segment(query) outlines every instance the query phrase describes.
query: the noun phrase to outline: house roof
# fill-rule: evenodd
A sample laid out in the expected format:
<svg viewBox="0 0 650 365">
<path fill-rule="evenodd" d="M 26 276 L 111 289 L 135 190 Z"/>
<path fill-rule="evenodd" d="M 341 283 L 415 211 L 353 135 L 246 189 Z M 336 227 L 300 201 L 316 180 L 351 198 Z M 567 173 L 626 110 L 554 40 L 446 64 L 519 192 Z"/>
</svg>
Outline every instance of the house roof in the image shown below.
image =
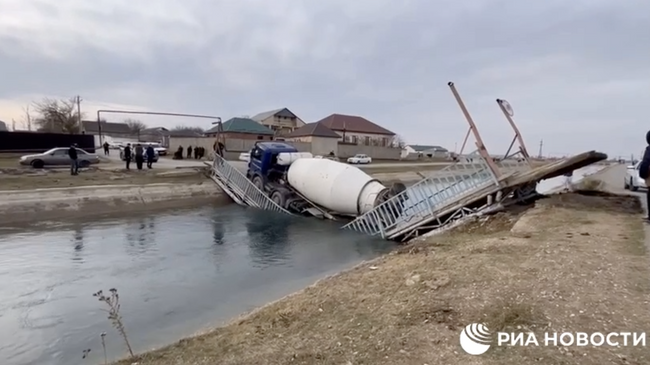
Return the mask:
<svg viewBox="0 0 650 365">
<path fill-rule="evenodd" d="M 130 134 L 132 134 L 132 131 L 126 123 L 117 123 L 107 122 L 101 121 L 101 129 L 102 133 Z M 83 129 L 87 133 L 99 133 L 98 125 L 98 121 L 82 121 Z"/>
<path fill-rule="evenodd" d="M 281 109 L 277 109 L 260 113 L 256 115 L 249 119 L 251 119 L 255 121 L 260 122 L 270 117 L 280 113 L 286 114 L 286 116 L 298 117 L 296 115 L 287 108 L 279 108 Z"/>
<path fill-rule="evenodd" d="M 340 138 L 341 136 L 324 125 L 316 122 L 307 124 L 283 136 L 284 138 L 300 137 L 311 136 L 315 137 L 336 138 Z"/>
<path fill-rule="evenodd" d="M 362 117 L 338 114 L 333 114 L 317 122 L 327 127 L 332 130 L 339 131 L 345 131 L 362 133 L 394 136 L 396 134 Z"/>
<path fill-rule="evenodd" d="M 252 134 L 273 135 L 274 133 L 272 130 L 254 120 L 249 118 L 244 118 L 236 117 L 228 120 L 222 123 L 222 128 L 223 132 L 244 133 L 248 134 Z M 218 125 L 205 132 L 207 134 L 217 133 L 218 129 Z"/>
<path fill-rule="evenodd" d="M 446 149 L 440 146 L 430 145 L 407 145 L 411 148 L 417 152 L 419 152 L 427 150 L 445 150 L 446 152 Z"/>
</svg>

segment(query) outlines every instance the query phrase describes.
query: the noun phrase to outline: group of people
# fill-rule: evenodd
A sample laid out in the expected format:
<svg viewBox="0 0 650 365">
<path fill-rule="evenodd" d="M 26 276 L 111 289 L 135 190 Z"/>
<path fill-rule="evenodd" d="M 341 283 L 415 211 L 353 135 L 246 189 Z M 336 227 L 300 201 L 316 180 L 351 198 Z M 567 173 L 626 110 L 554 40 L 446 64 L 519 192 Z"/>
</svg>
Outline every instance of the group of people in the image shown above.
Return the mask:
<svg viewBox="0 0 650 365">
<path fill-rule="evenodd" d="M 183 159 L 184 154 L 187 159 L 191 159 L 193 157 L 199 160 L 205 157 L 205 153 L 206 151 L 204 147 L 197 146 L 193 148 L 189 145 L 185 151 L 184 146 L 179 146 L 177 151 L 174 154 L 173 159 Z M 186 151 L 186 155 L 184 153 Z"/>
<path fill-rule="evenodd" d="M 138 170 L 142 170 L 145 160 L 147 168 L 151 169 L 154 161 L 155 155 L 155 151 L 153 146 L 149 145 L 146 149 L 139 143 L 132 148 L 129 142 L 124 149 L 124 158 L 126 165 L 126 169 L 129 170 L 131 161 L 134 159 Z"/>
</svg>

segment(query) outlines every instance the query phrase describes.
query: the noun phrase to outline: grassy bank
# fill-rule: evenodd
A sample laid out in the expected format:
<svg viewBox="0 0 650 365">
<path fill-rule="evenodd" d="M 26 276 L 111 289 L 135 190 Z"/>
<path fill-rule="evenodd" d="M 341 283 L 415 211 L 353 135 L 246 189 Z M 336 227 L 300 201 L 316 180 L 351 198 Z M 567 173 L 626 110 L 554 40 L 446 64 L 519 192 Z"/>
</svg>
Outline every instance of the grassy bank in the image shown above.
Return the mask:
<svg viewBox="0 0 650 365">
<path fill-rule="evenodd" d="M 565 194 L 538 201 L 535 207 L 523 212 L 503 213 L 403 248 L 391 254 L 326 280 L 213 331 L 118 363 L 146 365 L 217 364 L 223 365 L 318 364 L 328 365 L 387 364 L 588 364 L 650 364 L 650 356 L 644 347 L 494 347 L 482 356 L 467 356 L 459 346 L 459 333 L 466 324 L 484 321 L 492 331 L 523 332 L 577 332 L 642 331 L 650 327 L 650 314 L 647 309 L 650 290 L 649 273 L 638 199 L 629 197 Z"/>
</svg>

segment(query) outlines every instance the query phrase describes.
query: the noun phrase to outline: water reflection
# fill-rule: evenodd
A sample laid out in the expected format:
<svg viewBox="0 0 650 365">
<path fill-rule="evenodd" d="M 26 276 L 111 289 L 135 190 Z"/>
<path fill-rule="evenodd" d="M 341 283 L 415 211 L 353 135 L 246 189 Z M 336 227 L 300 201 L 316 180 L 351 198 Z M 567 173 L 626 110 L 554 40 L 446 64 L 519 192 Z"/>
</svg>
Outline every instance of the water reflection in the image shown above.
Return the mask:
<svg viewBox="0 0 650 365">
<path fill-rule="evenodd" d="M 126 240 L 130 252 L 142 254 L 146 253 L 155 246 L 156 232 L 155 218 L 148 216 L 136 217 L 133 222 L 128 224 L 125 228 Z"/>
<path fill-rule="evenodd" d="M 72 260 L 76 263 L 80 264 L 84 262 L 83 257 L 84 242 L 84 238 L 83 233 L 84 233 L 83 226 L 79 225 L 76 225 L 73 231 L 72 241 L 74 249 Z"/>
<path fill-rule="evenodd" d="M 249 213 L 245 224 L 249 239 L 249 247 L 250 255 L 253 265 L 257 267 L 263 268 L 283 262 L 290 256 L 289 249 L 289 228 L 296 218 L 278 213 L 251 209 Z"/>
</svg>

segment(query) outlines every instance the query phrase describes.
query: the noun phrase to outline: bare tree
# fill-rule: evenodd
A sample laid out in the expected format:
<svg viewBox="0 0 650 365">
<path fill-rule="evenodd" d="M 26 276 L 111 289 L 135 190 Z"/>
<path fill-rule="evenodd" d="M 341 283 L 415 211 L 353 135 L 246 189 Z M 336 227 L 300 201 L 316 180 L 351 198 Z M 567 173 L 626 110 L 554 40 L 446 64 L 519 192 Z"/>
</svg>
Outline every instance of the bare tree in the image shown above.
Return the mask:
<svg viewBox="0 0 650 365">
<path fill-rule="evenodd" d="M 34 121 L 37 125 L 39 131 L 66 133 L 73 134 L 81 132 L 79 122 L 80 117 L 76 107 L 76 99 L 72 98 L 68 100 L 57 100 L 45 98 L 40 102 L 35 102 L 34 106 L 38 116 Z"/>
<path fill-rule="evenodd" d="M 398 148 L 402 149 L 406 147 L 406 143 L 404 139 L 399 135 L 395 135 L 392 139 L 390 143 L 390 146 L 394 148 Z"/>
<path fill-rule="evenodd" d="M 139 139 L 141 131 L 147 128 L 146 124 L 139 120 L 133 119 L 125 119 L 123 123 L 127 124 L 131 133 L 137 135 L 138 139 Z"/>
<path fill-rule="evenodd" d="M 32 131 L 32 117 L 30 111 L 30 105 L 26 105 L 28 106 L 23 107 L 23 111 L 25 114 L 23 123 L 26 125 L 28 131 Z"/>
</svg>

